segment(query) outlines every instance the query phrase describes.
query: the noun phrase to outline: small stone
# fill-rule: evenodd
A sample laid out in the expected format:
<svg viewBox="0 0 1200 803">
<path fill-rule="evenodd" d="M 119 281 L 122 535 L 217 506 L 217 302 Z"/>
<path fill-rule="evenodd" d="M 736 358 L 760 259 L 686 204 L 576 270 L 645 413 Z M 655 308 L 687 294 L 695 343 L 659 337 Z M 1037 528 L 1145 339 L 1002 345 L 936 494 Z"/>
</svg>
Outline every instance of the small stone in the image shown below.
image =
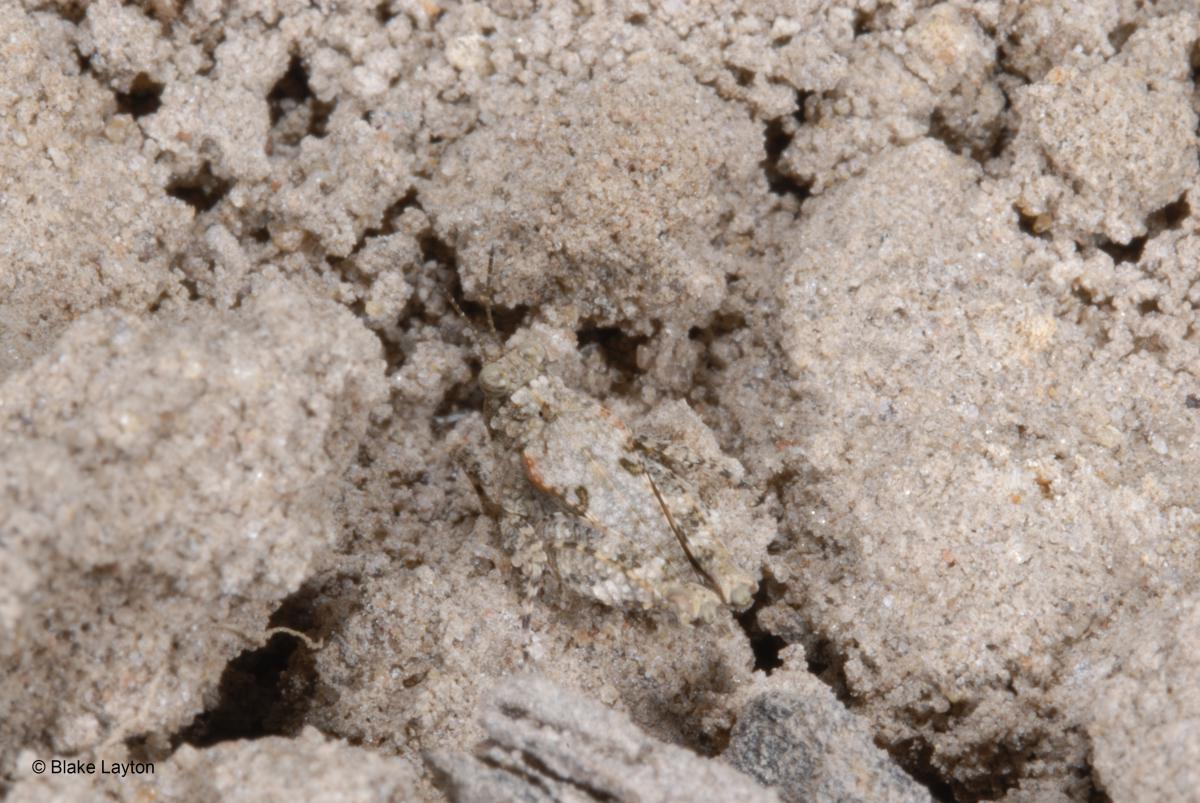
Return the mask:
<svg viewBox="0 0 1200 803">
<path fill-rule="evenodd" d="M 900 769 L 885 752 L 875 746 L 865 724 L 845 708 L 827 687 L 807 673 L 788 673 L 796 676 L 788 687 L 764 691 L 751 698 L 741 711 L 725 758 L 741 771 L 778 791 L 783 801 L 887 801 L 891 803 L 914 803 L 931 800 L 928 792 Z"/>
<path fill-rule="evenodd" d="M 536 675 L 520 675 L 502 682 L 494 691 L 480 718 L 488 738 L 477 747 L 474 756 L 435 753 L 428 761 L 440 776 L 450 798 L 456 803 L 569 800 L 637 801 L 644 803 L 672 801 L 762 803 L 779 800 L 775 793 L 764 789 L 729 766 L 648 737 L 622 715 L 586 697 L 556 685 Z"/>
</svg>

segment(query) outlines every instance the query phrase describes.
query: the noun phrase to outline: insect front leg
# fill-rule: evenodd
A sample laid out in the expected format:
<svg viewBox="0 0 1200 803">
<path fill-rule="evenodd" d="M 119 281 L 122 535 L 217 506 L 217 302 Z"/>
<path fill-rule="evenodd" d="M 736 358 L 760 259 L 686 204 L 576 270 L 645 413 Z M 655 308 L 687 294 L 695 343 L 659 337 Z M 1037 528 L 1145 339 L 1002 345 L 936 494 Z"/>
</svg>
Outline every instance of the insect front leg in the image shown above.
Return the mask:
<svg viewBox="0 0 1200 803">
<path fill-rule="evenodd" d="M 521 618 L 523 627 L 528 630 L 535 601 L 541 592 L 549 560 L 544 544 L 535 526 L 526 516 L 509 513 L 504 518 L 501 528 L 504 545 L 510 556 L 511 563 L 521 579 Z"/>
</svg>

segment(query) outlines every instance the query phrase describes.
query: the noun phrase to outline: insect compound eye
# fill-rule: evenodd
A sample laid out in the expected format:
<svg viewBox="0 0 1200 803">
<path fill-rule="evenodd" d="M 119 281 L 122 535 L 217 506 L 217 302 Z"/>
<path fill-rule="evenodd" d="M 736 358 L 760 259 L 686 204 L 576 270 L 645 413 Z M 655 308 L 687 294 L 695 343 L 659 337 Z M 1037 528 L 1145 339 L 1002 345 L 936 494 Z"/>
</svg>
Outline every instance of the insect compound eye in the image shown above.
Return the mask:
<svg viewBox="0 0 1200 803">
<path fill-rule="evenodd" d="M 507 391 L 509 386 L 508 377 L 502 366 L 497 363 L 492 363 L 483 367 L 479 376 L 479 384 L 485 393 L 492 396 L 504 395 Z"/>
<path fill-rule="evenodd" d="M 752 604 L 754 595 L 757 590 L 757 585 L 748 581 L 746 582 L 739 582 L 732 590 L 730 594 L 730 603 L 738 610 L 742 610 L 749 607 Z"/>
<path fill-rule="evenodd" d="M 544 362 L 546 354 L 542 346 L 537 343 L 527 343 L 521 347 L 520 354 L 523 360 L 529 363 L 540 364 Z"/>
</svg>

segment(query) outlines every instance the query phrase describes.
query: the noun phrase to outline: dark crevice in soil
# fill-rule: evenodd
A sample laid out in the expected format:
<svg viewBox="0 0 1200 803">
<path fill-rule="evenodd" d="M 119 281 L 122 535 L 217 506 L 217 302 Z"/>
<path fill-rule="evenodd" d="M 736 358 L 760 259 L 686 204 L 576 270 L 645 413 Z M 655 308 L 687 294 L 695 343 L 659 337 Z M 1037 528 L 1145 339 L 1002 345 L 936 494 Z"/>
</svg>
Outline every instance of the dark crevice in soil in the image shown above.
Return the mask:
<svg viewBox="0 0 1200 803">
<path fill-rule="evenodd" d="M 308 651 L 302 640 L 290 634 L 276 633 L 262 647 L 245 651 L 228 664 L 221 676 L 216 705 L 196 716 L 192 723 L 172 737 L 172 747 L 182 744 L 204 747 L 231 740 L 259 738 L 276 735 L 290 735 L 294 733 L 293 725 L 302 717 L 304 696 L 293 700 L 293 691 L 283 679 L 292 677 L 288 669 Z"/>
<path fill-rule="evenodd" d="M 1118 26 L 1109 33 L 1107 38 L 1117 53 L 1119 54 L 1128 40 L 1138 28 L 1137 24 L 1130 22 Z"/>
<path fill-rule="evenodd" d="M 161 96 L 165 85 L 150 78 L 146 73 L 142 72 L 135 76 L 127 93 L 116 93 L 117 113 L 128 114 L 136 119 L 156 112 L 161 105 Z"/>
<path fill-rule="evenodd" d="M 482 392 L 478 388 L 478 381 L 472 381 L 455 387 L 450 390 L 435 409 L 432 421 L 432 431 L 435 437 L 441 437 L 452 429 L 457 418 L 469 412 L 481 410 L 484 404 Z"/>
<path fill-rule="evenodd" d="M 746 68 L 731 64 L 727 64 L 726 67 L 734 77 L 739 87 L 747 87 L 753 85 L 756 74 L 753 71 Z"/>
<path fill-rule="evenodd" d="M 1140 259 L 1147 241 L 1148 237 L 1144 235 L 1135 238 L 1124 244 L 1106 240 L 1099 243 L 1098 248 L 1106 253 L 1112 258 L 1114 263 L 1137 263 Z"/>
<path fill-rule="evenodd" d="M 170 182 L 166 188 L 167 194 L 185 202 L 194 208 L 197 213 L 207 212 L 217 205 L 228 192 L 232 185 L 230 181 L 216 177 L 212 171 L 210 163 L 205 162 L 200 171 L 194 175 L 179 177 Z"/>
<path fill-rule="evenodd" d="M 1089 763 L 1087 768 L 1089 787 L 1087 799 L 1087 803 L 1114 803 L 1113 800 L 1102 787 L 1099 781 L 1095 776 L 1094 770 Z"/>
<path fill-rule="evenodd" d="M 1086 287 L 1076 282 L 1072 287 L 1071 294 L 1085 306 L 1090 307 L 1110 313 L 1115 312 L 1115 305 L 1110 297 L 1099 298 L 1090 290 Z"/>
<path fill-rule="evenodd" d="M 957 800 L 950 785 L 946 783 L 932 765 L 932 748 L 923 741 L 912 739 L 893 746 L 888 752 L 896 763 L 902 768 L 915 780 L 928 790 L 933 800 L 945 803 L 953 803 Z"/>
<path fill-rule="evenodd" d="M 307 105 L 309 109 L 309 118 L 306 135 L 321 138 L 326 135 L 328 120 L 336 104 L 323 102 L 317 99 L 312 91 L 308 78 L 308 73 L 299 55 L 293 55 L 286 72 L 275 84 L 267 96 L 271 126 L 275 127 L 288 113 L 301 106 Z M 298 144 L 289 140 L 289 144 Z"/>
<path fill-rule="evenodd" d="M 787 644 L 783 638 L 761 627 L 758 622 L 758 612 L 769 603 L 777 594 L 771 594 L 773 580 L 765 574 L 760 581 L 758 590 L 751 606 L 736 617 L 739 624 L 748 637 L 755 659 L 754 669 L 762 671 L 768 675 L 784 664 L 780 656 L 780 652 Z"/>
<path fill-rule="evenodd" d="M 1162 311 L 1158 301 L 1156 298 L 1150 298 L 1140 302 L 1137 307 L 1139 314 L 1144 316 L 1152 314 L 1161 313 Z"/>
<path fill-rule="evenodd" d="M 420 201 L 416 187 L 410 187 L 404 195 L 392 204 L 384 211 L 379 229 L 368 229 L 364 236 L 377 236 L 395 233 L 397 229 L 396 224 L 405 211 L 411 208 L 423 211 L 423 207 Z"/>
<path fill-rule="evenodd" d="M 783 170 L 780 164 L 784 153 L 792 141 L 796 128 L 805 123 L 805 103 L 810 93 L 797 93 L 797 110 L 789 117 L 776 118 L 767 122 L 764 134 L 764 147 L 765 157 L 760 164 L 765 174 L 770 191 L 775 195 L 793 197 L 800 205 L 811 193 L 811 184 L 800 181 Z"/>
<path fill-rule="evenodd" d="M 285 73 L 274 85 L 267 96 L 271 126 L 275 126 L 287 111 L 310 100 L 313 96 L 308 80 L 308 75 L 299 56 L 293 55 Z"/>
<path fill-rule="evenodd" d="M 688 333 L 689 340 L 702 342 L 710 346 L 717 340 L 731 335 L 748 327 L 749 323 L 744 315 L 739 312 L 725 312 L 717 311 L 705 327 L 692 327 Z"/>
<path fill-rule="evenodd" d="M 931 113 L 928 135 L 940 141 L 952 152 L 958 155 L 971 155 L 968 143 L 964 140 L 959 131 L 949 126 L 941 109 L 937 108 Z"/>
<path fill-rule="evenodd" d="M 948 123 L 941 109 L 935 109 L 931 116 L 928 135 L 942 142 L 953 153 L 971 159 L 981 165 L 985 165 L 1002 154 L 1012 136 L 1004 125 L 997 124 L 991 127 L 983 141 L 974 140 L 963 136 L 962 132 Z"/>
<path fill-rule="evenodd" d="M 617 327 L 592 327 L 581 328 L 577 333 L 579 349 L 582 354 L 590 350 L 598 351 L 607 366 L 612 369 L 617 378 L 614 384 L 614 391 L 618 393 L 628 392 L 633 386 L 640 372 L 637 363 L 637 352 L 639 347 L 649 341 L 648 336 L 635 336 L 627 334 Z"/>
<path fill-rule="evenodd" d="M 172 750 L 182 744 L 204 747 L 232 740 L 295 735 L 302 725 L 316 686 L 316 677 L 312 651 L 303 639 L 290 633 L 276 632 L 264 645 L 244 651 L 228 663 L 220 679 L 215 704 L 195 717 L 193 721 L 170 738 Z M 284 627 L 301 632 L 310 631 L 316 626 L 310 593 L 303 589 L 285 600 L 269 621 L 269 627 Z"/>
<path fill-rule="evenodd" d="M 981 800 L 977 795 L 955 796 L 955 789 L 932 765 L 932 747 L 922 739 L 916 738 L 892 745 L 877 744 L 888 753 L 899 768 L 928 790 L 933 800 L 951 803 L 961 800 Z M 800 639 L 804 647 L 808 671 L 829 688 L 847 709 L 853 711 L 855 706 L 849 691 L 845 668 L 847 656 L 833 641 L 821 635 L 809 622 L 808 626 L 810 637 Z M 737 618 L 750 637 L 755 656 L 755 667 L 768 673 L 782 664 L 778 657 L 780 650 L 788 644 L 787 640 L 760 627 L 757 622 L 757 613 L 766 601 L 782 597 L 782 587 L 767 575 L 751 607 Z M 964 715 L 960 709 L 954 714 Z"/>
<path fill-rule="evenodd" d="M 200 299 L 200 294 L 198 286 L 195 280 L 189 277 L 185 277 L 180 281 L 187 293 L 188 301 L 196 301 Z"/>
<path fill-rule="evenodd" d="M 1182 225 L 1183 221 L 1189 217 L 1191 212 L 1186 193 L 1177 199 L 1152 213 L 1147 220 L 1147 226 L 1151 236 L 1166 230 L 1178 230 Z"/>
<path fill-rule="evenodd" d="M 1151 213 L 1146 219 L 1147 234 L 1132 238 L 1128 243 L 1117 243 L 1103 238 L 1096 246 L 1111 257 L 1115 263 L 1136 263 L 1140 261 L 1148 241 L 1164 231 L 1179 229 L 1192 212 L 1185 193 L 1174 201 Z"/>
<path fill-rule="evenodd" d="M 828 686 L 839 700 L 849 708 L 852 702 L 845 676 L 846 656 L 838 651 L 831 640 L 815 634 L 814 640 L 804 644 L 808 671 Z"/>
<path fill-rule="evenodd" d="M 53 4 L 47 9 L 58 16 L 62 19 L 74 25 L 78 25 L 85 20 L 88 3 L 80 1 L 81 2 L 69 2 L 58 4 Z"/>
<path fill-rule="evenodd" d="M 457 253 L 453 246 L 438 237 L 429 229 L 420 234 L 417 238 L 422 260 L 426 262 L 434 262 L 457 278 Z"/>
<path fill-rule="evenodd" d="M 423 209 L 419 201 L 418 194 L 416 188 L 410 187 L 404 195 L 385 209 L 379 227 L 367 227 L 359 236 L 346 259 L 350 259 L 364 247 L 369 239 L 394 234 L 397 230 L 397 222 L 402 214 L 409 208 Z"/>
<path fill-rule="evenodd" d="M 407 354 L 401 343 L 389 337 L 384 336 L 382 332 L 376 332 L 382 348 L 386 367 L 385 373 L 390 376 L 402 368 L 407 362 Z"/>
<path fill-rule="evenodd" d="M 870 32 L 872 23 L 874 22 L 874 14 L 860 9 L 855 12 L 853 27 L 853 34 L 856 38 Z"/>
</svg>

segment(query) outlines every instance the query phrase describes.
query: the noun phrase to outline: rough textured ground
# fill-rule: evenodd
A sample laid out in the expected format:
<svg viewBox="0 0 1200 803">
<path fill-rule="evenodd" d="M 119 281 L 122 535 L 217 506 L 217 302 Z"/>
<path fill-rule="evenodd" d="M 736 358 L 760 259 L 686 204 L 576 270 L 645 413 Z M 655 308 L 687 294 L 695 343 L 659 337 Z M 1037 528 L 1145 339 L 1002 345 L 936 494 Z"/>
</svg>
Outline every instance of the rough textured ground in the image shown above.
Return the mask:
<svg viewBox="0 0 1200 803">
<path fill-rule="evenodd" d="M 1200 764 L 1200 390 L 1197 9 L 1183 0 L 927 2 L 478 3 L 0 0 L 0 793 L 15 799 L 198 799 L 292 782 L 365 800 L 445 797 L 456 789 L 425 757 L 469 755 L 476 744 L 530 745 L 511 711 L 494 714 L 509 674 L 536 671 L 550 717 L 587 710 L 665 761 L 662 774 L 731 763 L 787 799 L 1191 800 Z M 760 562 L 760 593 L 749 613 L 693 629 L 658 615 L 623 615 L 550 586 L 532 605 L 464 466 L 520 491 L 520 466 L 488 437 L 476 382 L 490 306 L 501 336 L 541 341 L 563 383 L 602 402 L 640 433 L 698 443 L 733 469 L 753 533 L 730 527 L 731 552 Z M 30 762 L 54 756 L 155 761 L 154 779 L 33 776 Z M 552 748 L 576 772 L 608 749 L 581 724 Z"/>
</svg>

